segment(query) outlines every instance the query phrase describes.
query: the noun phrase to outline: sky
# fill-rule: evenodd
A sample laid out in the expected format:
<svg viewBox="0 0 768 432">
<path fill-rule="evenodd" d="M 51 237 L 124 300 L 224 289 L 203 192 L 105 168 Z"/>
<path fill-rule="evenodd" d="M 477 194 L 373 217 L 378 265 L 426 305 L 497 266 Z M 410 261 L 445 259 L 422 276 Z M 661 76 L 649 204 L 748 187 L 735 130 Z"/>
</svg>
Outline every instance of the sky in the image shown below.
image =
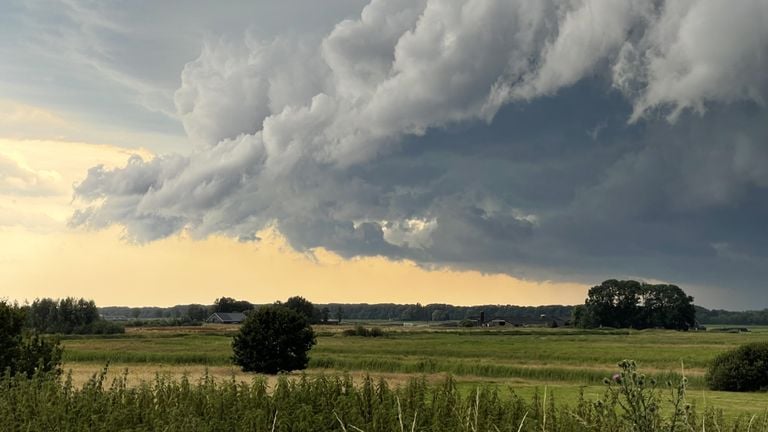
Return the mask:
<svg viewBox="0 0 768 432">
<path fill-rule="evenodd" d="M 224 295 L 264 303 L 300 294 L 315 302 L 366 302 L 482 304 L 574 304 L 582 302 L 589 287 L 611 277 L 678 284 L 703 306 L 732 309 L 768 308 L 768 27 L 768 1 L 671 0 L 659 1 L 394 0 L 118 2 L 11 0 L 0 4 L 0 295 L 20 302 L 38 297 L 84 296 L 102 305 L 166 305 L 210 302 Z"/>
</svg>

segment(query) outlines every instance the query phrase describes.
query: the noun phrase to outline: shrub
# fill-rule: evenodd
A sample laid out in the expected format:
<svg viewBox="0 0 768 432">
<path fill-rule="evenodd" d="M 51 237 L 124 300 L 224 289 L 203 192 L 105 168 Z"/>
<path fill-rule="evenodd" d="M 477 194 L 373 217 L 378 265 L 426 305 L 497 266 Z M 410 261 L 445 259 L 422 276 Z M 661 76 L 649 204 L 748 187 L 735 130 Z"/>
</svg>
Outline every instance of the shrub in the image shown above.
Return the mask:
<svg viewBox="0 0 768 432">
<path fill-rule="evenodd" d="M 275 374 L 279 372 L 306 369 L 309 359 L 307 353 L 315 343 L 315 335 L 305 316 L 283 306 L 279 305 L 268 305 L 262 307 L 247 317 L 238 334 L 234 337 L 232 346 L 234 352 L 233 361 L 245 371 L 250 371 L 271 374 Z"/>
<path fill-rule="evenodd" d="M 33 377 L 38 372 L 51 372 L 58 376 L 61 372 L 60 366 L 62 354 L 62 350 L 57 339 L 48 339 L 34 334 L 23 339 L 21 347 L 21 352 L 16 367 L 16 372 L 25 375 L 29 378 Z"/>
<path fill-rule="evenodd" d="M 714 390 L 735 391 L 754 391 L 768 388 L 768 342 L 759 342 L 744 345 L 718 355 L 712 362 L 707 372 L 706 379 L 710 389 Z"/>
<path fill-rule="evenodd" d="M 345 336 L 349 336 L 372 337 L 381 337 L 385 336 L 384 331 L 379 327 L 374 327 L 370 329 L 365 328 L 361 325 L 357 325 L 354 329 L 346 329 L 341 333 Z"/>
<path fill-rule="evenodd" d="M 460 321 L 459 326 L 468 328 L 470 327 L 474 327 L 476 324 L 476 322 L 472 320 L 468 319 L 464 319 Z"/>
</svg>

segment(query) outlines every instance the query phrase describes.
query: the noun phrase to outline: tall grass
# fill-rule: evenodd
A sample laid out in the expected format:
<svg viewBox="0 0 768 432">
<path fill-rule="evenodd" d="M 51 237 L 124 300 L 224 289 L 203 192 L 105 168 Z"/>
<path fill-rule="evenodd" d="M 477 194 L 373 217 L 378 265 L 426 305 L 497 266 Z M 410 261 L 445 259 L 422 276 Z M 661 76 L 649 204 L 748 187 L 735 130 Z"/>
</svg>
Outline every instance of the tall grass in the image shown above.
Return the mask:
<svg viewBox="0 0 768 432">
<path fill-rule="evenodd" d="M 209 366 L 218 365 L 226 365 L 231 364 L 231 353 L 226 352 L 219 354 L 192 352 L 166 353 L 160 352 L 128 351 L 65 351 L 63 357 L 64 362 L 112 363 L 134 363 L 139 364 L 143 363 L 185 365 L 196 364 Z"/>
<path fill-rule="evenodd" d="M 597 384 L 602 383 L 605 377 L 612 374 L 615 370 L 607 369 L 603 370 L 572 367 L 531 366 L 486 362 L 472 362 L 450 359 L 441 360 L 430 358 L 411 360 L 370 357 L 335 357 L 315 356 L 310 361 L 310 368 L 353 371 L 358 370 L 376 372 L 420 374 L 447 373 L 458 376 L 472 376 L 490 378 L 516 378 L 547 382 L 577 382 L 581 384 Z M 651 375 L 660 382 L 665 382 L 669 380 L 678 381 L 681 377 L 679 373 L 671 371 L 664 371 Z M 690 383 L 694 386 L 699 387 L 704 385 L 704 380 L 702 376 L 689 377 Z"/>
<path fill-rule="evenodd" d="M 515 378 L 547 382 L 576 382 L 582 384 L 600 384 L 604 377 L 611 374 L 614 370 L 608 369 L 604 370 L 569 366 L 537 366 L 496 363 L 492 361 L 470 361 L 447 358 L 384 358 L 377 356 L 338 356 L 319 354 L 311 357 L 309 367 L 315 369 L 415 374 L 447 373 L 458 376 L 471 376 L 489 378 Z M 66 362 L 158 364 L 183 365 L 197 364 L 210 366 L 231 364 L 230 352 L 214 353 L 187 352 L 115 351 L 65 351 L 64 358 Z M 680 378 L 679 373 L 666 371 L 653 374 L 658 381 L 676 380 Z M 704 380 L 702 376 L 689 377 L 693 386 L 704 387 Z"/>
<path fill-rule="evenodd" d="M 663 392 L 650 389 L 638 389 L 637 380 L 621 386 L 611 384 L 600 401 L 590 401 L 582 397 L 571 407 L 558 404 L 556 395 L 545 393 L 527 400 L 492 387 L 478 387 L 467 395 L 457 390 L 456 382 L 450 376 L 440 383 L 431 385 L 423 378 L 414 379 L 400 387 L 392 387 L 385 381 L 366 378 L 356 383 L 347 375 L 292 378 L 281 377 L 271 389 L 265 379 L 256 377 L 252 383 L 241 383 L 234 379 L 218 381 L 207 375 L 194 382 L 186 378 L 176 380 L 159 375 L 154 380 L 135 387 L 128 386 L 126 375 L 106 384 L 105 371 L 95 375 L 82 387 L 76 388 L 70 379 L 39 375 L 29 379 L 6 376 L 0 378 L 0 426 L 3 431 L 184 431 L 358 431 L 368 432 L 417 431 L 464 432 L 495 431 L 581 432 L 678 431 L 702 430 L 768 432 L 768 420 L 765 416 L 745 417 L 727 421 L 717 410 L 709 409 L 698 415 L 695 407 L 683 406 L 685 385 Z M 631 402 L 640 407 L 640 399 L 648 405 L 659 404 L 658 409 L 642 411 L 627 407 Z"/>
</svg>

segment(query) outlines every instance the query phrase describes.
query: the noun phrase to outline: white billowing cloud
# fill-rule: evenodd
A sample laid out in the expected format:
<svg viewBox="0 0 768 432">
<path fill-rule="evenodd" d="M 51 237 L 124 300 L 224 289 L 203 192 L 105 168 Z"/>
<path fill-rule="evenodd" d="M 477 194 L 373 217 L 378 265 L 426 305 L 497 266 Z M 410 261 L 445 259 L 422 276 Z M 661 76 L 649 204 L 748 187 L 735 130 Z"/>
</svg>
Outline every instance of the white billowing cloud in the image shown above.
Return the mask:
<svg viewBox="0 0 768 432">
<path fill-rule="evenodd" d="M 627 39 L 629 31 L 642 25 L 652 11 L 652 3 L 645 1 L 606 2 L 597 0 L 583 0 L 561 9 L 557 35 L 547 43 L 543 50 L 540 67 L 526 76 L 522 84 L 515 83 L 507 84 L 509 94 L 507 98 L 522 98 L 526 99 L 551 94 L 565 86 L 572 85 L 594 70 L 596 64 L 614 56 Z"/>
<path fill-rule="evenodd" d="M 363 10 L 360 21 L 342 21 L 322 42 L 322 58 L 296 44 L 279 39 L 266 43 L 247 40 L 242 44 L 220 42 L 206 45 L 199 59 L 187 65 L 182 75 L 183 85 L 176 94 L 176 103 L 187 131 L 194 138 L 212 145 L 223 139 L 261 132 L 268 155 L 267 164 L 281 170 L 290 169 L 299 155 L 323 162 L 345 165 L 368 160 L 405 134 L 424 134 L 427 129 L 466 120 L 491 118 L 494 113 L 485 108 L 494 83 L 508 75 L 515 79 L 530 68 L 529 57 L 534 57 L 545 41 L 545 27 L 555 24 L 554 5 L 546 3 L 470 2 L 406 2 L 407 6 L 393 2 L 374 1 Z"/>
<path fill-rule="evenodd" d="M 186 65 L 182 73 L 181 87 L 175 92 L 175 103 L 187 134 L 197 142 L 210 147 L 225 139 L 234 138 L 242 134 L 253 134 L 261 129 L 264 121 L 269 116 L 280 113 L 288 107 L 304 105 L 309 98 L 323 91 L 328 73 L 318 54 L 305 43 L 293 40 L 278 38 L 268 42 L 259 41 L 248 35 L 244 41 L 221 40 L 205 44 L 199 57 Z"/>
<path fill-rule="evenodd" d="M 200 57 L 186 66 L 182 74 L 182 86 L 176 93 L 176 105 L 189 136 L 207 145 L 261 131 L 272 170 L 289 170 L 301 156 L 321 162 L 344 165 L 370 160 L 405 135 L 423 135 L 428 129 L 470 120 L 490 121 L 503 104 L 553 94 L 606 66 L 613 68 L 614 86 L 624 91 L 635 106 L 634 121 L 650 108 L 672 106 L 673 115 L 688 107 L 701 111 L 705 101 L 763 100 L 766 82 L 761 72 L 768 55 L 757 55 L 766 45 L 761 19 L 763 4 L 745 2 L 720 14 L 717 2 L 667 3 L 657 9 L 649 2 L 606 2 L 575 0 L 571 2 L 388 2 L 374 1 L 364 9 L 359 20 L 343 20 L 320 44 L 320 51 L 310 43 L 280 38 L 264 42 L 247 35 L 244 42 L 221 41 L 206 44 Z M 701 44 L 720 33 L 706 29 L 732 27 L 735 21 L 749 38 L 728 37 Z"/>
<path fill-rule="evenodd" d="M 404 33 L 412 29 L 423 12 L 427 1 L 398 0 L 392 1 L 371 3 L 362 12 L 359 20 L 346 20 L 339 23 L 330 35 L 323 40 L 322 47 L 323 58 L 331 69 L 336 80 L 336 92 L 352 100 L 370 98 L 377 86 L 388 78 L 395 58 L 394 48 Z"/>
<path fill-rule="evenodd" d="M 582 80 L 597 77 L 618 90 L 635 110 L 629 121 L 641 121 L 653 110 L 669 114 L 671 128 L 685 109 L 703 114 L 709 103 L 719 106 L 745 101 L 761 110 L 766 96 L 764 2 L 744 0 L 737 5 L 705 0 L 656 2 L 638 1 L 372 1 L 357 20 L 343 20 L 323 40 L 279 37 L 261 42 L 248 34 L 242 42 L 225 39 L 206 43 L 199 58 L 185 66 L 175 102 L 187 133 L 200 145 L 192 155 L 159 157 L 147 162 L 135 158 L 123 169 L 94 168 L 75 193 L 93 205 L 76 213 L 72 224 L 99 228 L 122 223 L 133 237 L 144 242 L 185 230 L 198 237 L 220 232 L 245 239 L 267 226 L 275 226 L 299 249 L 323 246 L 347 256 L 377 254 L 421 260 L 503 266 L 538 248 L 558 249 L 558 228 L 547 225 L 555 212 L 569 210 L 569 203 L 543 203 L 543 211 L 514 202 L 533 198 L 513 196 L 498 179 L 524 181 L 523 173 L 536 171 L 540 160 L 526 166 L 514 166 L 504 148 L 498 157 L 465 157 L 462 163 L 438 165 L 440 154 L 431 162 L 394 156 L 411 140 L 457 124 L 492 122 L 503 105 L 516 105 L 522 110 L 535 101 L 553 96 Z M 669 150 L 659 142 L 648 151 L 614 158 L 597 184 L 570 185 L 572 189 L 599 192 L 596 200 L 632 192 L 643 198 L 643 185 L 625 176 L 626 172 L 647 172 L 668 157 L 670 166 L 686 160 L 716 164 L 718 146 L 707 147 L 695 158 L 684 151 L 692 143 L 686 141 Z M 734 176 L 733 189 L 765 185 L 765 169 L 744 154 L 760 154 L 753 132 L 722 174 Z M 721 205 L 738 194 L 729 189 L 721 195 L 703 192 L 687 209 Z M 678 196 L 706 188 L 677 176 Z M 484 142 L 466 143 L 467 154 L 480 150 Z M 579 194 L 570 190 L 554 193 L 559 200 Z M 551 236 L 540 240 L 537 231 L 552 228 Z M 705 171 L 690 169 L 689 180 Z M 567 165 L 554 167 L 562 175 Z M 486 173 L 481 165 L 494 166 Z"/>
<path fill-rule="evenodd" d="M 619 87 L 629 81 L 639 81 L 643 89 L 636 101 L 632 121 L 636 120 L 655 107 L 671 107 L 670 117 L 672 121 L 685 109 L 704 111 L 706 102 L 729 103 L 746 99 L 764 105 L 768 96 L 768 83 L 765 72 L 768 68 L 768 4 L 763 0 L 748 0 L 736 2 L 724 2 L 716 0 L 687 1 L 666 2 L 657 17 L 650 23 L 643 38 L 635 43 L 629 42 L 623 48 L 624 53 L 615 64 L 614 70 Z"/>
</svg>

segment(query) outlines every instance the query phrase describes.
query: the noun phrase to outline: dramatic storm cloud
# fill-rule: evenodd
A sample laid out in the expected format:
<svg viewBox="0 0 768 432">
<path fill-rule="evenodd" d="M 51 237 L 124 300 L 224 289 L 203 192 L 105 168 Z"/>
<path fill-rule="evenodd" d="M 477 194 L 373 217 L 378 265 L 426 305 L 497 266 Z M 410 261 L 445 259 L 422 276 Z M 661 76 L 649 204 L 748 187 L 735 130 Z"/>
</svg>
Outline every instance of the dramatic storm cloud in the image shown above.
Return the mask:
<svg viewBox="0 0 768 432">
<path fill-rule="evenodd" d="M 375 255 L 411 259 L 424 265 L 444 265 L 544 279 L 595 281 L 608 276 L 632 276 L 737 290 L 756 300 L 768 275 L 768 135 L 768 4 L 764 0 L 724 1 L 372 1 L 356 19 L 342 20 L 326 35 L 292 33 L 266 39 L 253 32 L 207 39 L 198 58 L 185 66 L 173 98 L 176 112 L 195 147 L 190 155 L 167 155 L 144 161 L 135 156 L 123 169 L 92 168 L 75 195 L 89 204 L 73 215 L 72 225 L 101 228 L 120 223 L 136 241 L 147 242 L 185 230 L 198 238 L 220 233 L 247 240 L 266 227 L 276 227 L 298 251 L 322 246 L 347 257 Z"/>
</svg>

